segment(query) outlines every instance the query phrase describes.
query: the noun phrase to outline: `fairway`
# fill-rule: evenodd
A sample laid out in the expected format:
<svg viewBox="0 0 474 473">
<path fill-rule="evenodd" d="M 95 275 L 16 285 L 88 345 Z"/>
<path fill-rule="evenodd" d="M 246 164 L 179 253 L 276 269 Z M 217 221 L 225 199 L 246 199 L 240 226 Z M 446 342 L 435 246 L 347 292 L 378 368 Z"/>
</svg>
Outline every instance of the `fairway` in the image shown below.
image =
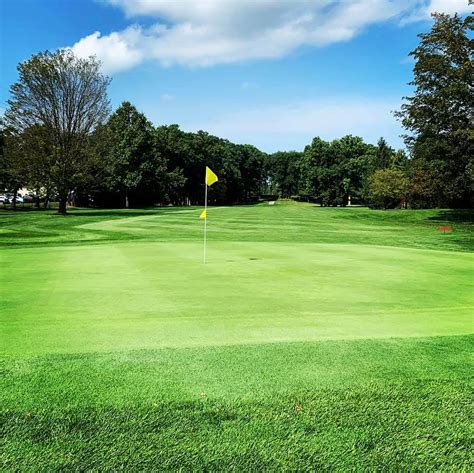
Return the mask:
<svg viewBox="0 0 474 473">
<path fill-rule="evenodd" d="M 472 469 L 470 449 L 472 411 L 473 253 L 472 213 L 465 211 L 375 211 L 362 208 L 332 209 L 286 201 L 271 205 L 209 208 L 208 264 L 202 262 L 202 222 L 197 208 L 164 208 L 137 210 L 74 210 L 65 218 L 50 212 L 4 212 L 0 214 L 0 314 L 2 418 L 1 460 L 5 469 L 35 470 L 74 469 L 286 469 Z M 454 232 L 443 234 L 435 229 L 442 224 L 454 226 Z"/>
</svg>

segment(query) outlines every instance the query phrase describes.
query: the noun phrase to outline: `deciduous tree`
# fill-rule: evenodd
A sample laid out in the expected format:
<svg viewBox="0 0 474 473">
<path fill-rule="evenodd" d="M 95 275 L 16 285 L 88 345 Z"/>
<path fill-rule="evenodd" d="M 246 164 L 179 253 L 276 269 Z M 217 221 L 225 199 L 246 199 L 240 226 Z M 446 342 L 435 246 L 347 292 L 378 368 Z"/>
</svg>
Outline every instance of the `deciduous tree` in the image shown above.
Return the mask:
<svg viewBox="0 0 474 473">
<path fill-rule="evenodd" d="M 382 169 L 377 171 L 369 178 L 369 193 L 371 202 L 374 207 L 386 209 L 395 208 L 405 198 L 407 190 L 407 180 L 402 171 L 395 169 Z"/>
<path fill-rule="evenodd" d="M 427 173 L 436 177 L 432 181 L 433 188 L 430 194 L 433 200 L 427 205 L 436 206 L 466 206 L 470 204 L 471 186 L 468 169 L 471 167 L 474 154 L 474 97 L 473 93 L 474 81 L 474 40 L 472 36 L 474 18 L 471 14 L 463 18 L 457 15 L 433 14 L 434 23 L 430 32 L 419 35 L 420 43 L 410 54 L 415 60 L 414 78 L 411 84 L 415 88 L 413 97 L 405 97 L 405 101 L 397 115 L 410 134 L 405 137 L 406 142 L 410 149 L 418 170 L 422 169 Z"/>
<path fill-rule="evenodd" d="M 107 96 L 107 87 L 110 80 L 100 72 L 100 64 L 94 58 L 78 59 L 71 50 L 64 49 L 52 53 L 47 51 L 33 56 L 18 66 L 19 80 L 10 89 L 11 97 L 6 115 L 7 122 L 19 133 L 36 126 L 44 127 L 48 140 L 53 152 L 49 174 L 59 195 L 59 212 L 65 214 L 68 193 L 81 183 L 89 165 L 86 150 L 86 143 L 94 129 L 107 118 L 109 110 L 109 102 Z"/>
<path fill-rule="evenodd" d="M 160 186 L 164 186 L 164 178 L 166 167 L 164 160 L 157 151 L 154 144 L 154 129 L 143 113 L 140 113 L 130 102 L 123 102 L 119 108 L 112 114 L 107 124 L 108 140 L 108 153 L 107 157 L 108 177 L 109 188 L 122 192 L 125 200 L 125 207 L 129 207 L 131 193 L 139 189 L 143 192 L 156 191 Z"/>
</svg>

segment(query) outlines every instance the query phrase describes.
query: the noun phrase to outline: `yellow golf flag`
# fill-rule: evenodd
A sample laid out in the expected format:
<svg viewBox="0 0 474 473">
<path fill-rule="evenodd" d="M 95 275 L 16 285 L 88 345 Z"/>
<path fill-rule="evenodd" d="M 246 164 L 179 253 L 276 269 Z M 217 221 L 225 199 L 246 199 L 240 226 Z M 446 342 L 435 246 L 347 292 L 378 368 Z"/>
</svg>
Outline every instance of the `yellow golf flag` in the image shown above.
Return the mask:
<svg viewBox="0 0 474 473">
<path fill-rule="evenodd" d="M 207 186 L 210 186 L 219 180 L 217 176 L 210 168 L 206 166 L 206 169 L 205 182 Z"/>
<path fill-rule="evenodd" d="M 206 219 L 207 217 L 207 210 L 203 210 L 200 215 L 200 219 Z"/>
</svg>

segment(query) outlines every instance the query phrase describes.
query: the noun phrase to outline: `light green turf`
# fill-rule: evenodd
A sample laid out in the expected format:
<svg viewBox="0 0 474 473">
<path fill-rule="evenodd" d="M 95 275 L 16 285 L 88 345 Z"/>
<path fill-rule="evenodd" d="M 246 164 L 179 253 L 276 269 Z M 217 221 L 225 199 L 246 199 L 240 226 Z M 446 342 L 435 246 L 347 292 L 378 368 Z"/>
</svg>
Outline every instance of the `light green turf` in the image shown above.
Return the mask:
<svg viewBox="0 0 474 473">
<path fill-rule="evenodd" d="M 308 204 L 281 204 L 209 209 L 209 264 L 202 265 L 202 223 L 195 208 L 128 210 L 73 210 L 66 219 L 49 212 L 0 212 L 0 469 L 29 471 L 82 470 L 282 470 L 470 470 L 473 466 L 469 445 L 472 410 L 473 286 L 473 230 L 471 212 L 446 210 L 382 212 L 365 209 L 323 209 Z M 453 225 L 454 233 L 440 234 L 436 226 Z"/>
<path fill-rule="evenodd" d="M 151 348 L 330 339 L 373 338 L 462 334 L 470 333 L 472 327 L 466 322 L 473 308 L 473 288 L 470 273 L 474 259 L 472 254 L 371 246 L 312 244 L 211 242 L 208 249 L 209 263 L 203 266 L 201 243 L 142 243 L 89 246 L 33 248 L 4 251 L 2 259 L 3 270 L 0 280 L 0 293 L 4 306 L 1 333 L 5 353 L 24 354 L 140 348 Z"/>
</svg>

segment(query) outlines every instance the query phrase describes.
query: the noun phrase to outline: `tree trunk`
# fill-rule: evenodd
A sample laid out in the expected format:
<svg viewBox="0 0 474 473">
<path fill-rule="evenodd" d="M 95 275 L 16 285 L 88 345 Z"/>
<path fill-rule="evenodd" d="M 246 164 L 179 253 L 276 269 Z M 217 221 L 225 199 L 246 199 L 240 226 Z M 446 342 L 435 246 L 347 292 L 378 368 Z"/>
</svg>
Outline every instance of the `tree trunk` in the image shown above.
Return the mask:
<svg viewBox="0 0 474 473">
<path fill-rule="evenodd" d="M 66 215 L 67 211 L 67 193 L 63 194 L 60 194 L 59 197 L 59 204 L 58 213 L 62 215 Z"/>
<path fill-rule="evenodd" d="M 125 206 L 128 210 L 129 206 L 129 200 L 128 193 L 126 193 L 125 196 Z"/>
<path fill-rule="evenodd" d="M 14 188 L 13 198 L 12 203 L 12 207 L 15 211 L 16 210 L 17 198 L 18 188 Z"/>
</svg>

